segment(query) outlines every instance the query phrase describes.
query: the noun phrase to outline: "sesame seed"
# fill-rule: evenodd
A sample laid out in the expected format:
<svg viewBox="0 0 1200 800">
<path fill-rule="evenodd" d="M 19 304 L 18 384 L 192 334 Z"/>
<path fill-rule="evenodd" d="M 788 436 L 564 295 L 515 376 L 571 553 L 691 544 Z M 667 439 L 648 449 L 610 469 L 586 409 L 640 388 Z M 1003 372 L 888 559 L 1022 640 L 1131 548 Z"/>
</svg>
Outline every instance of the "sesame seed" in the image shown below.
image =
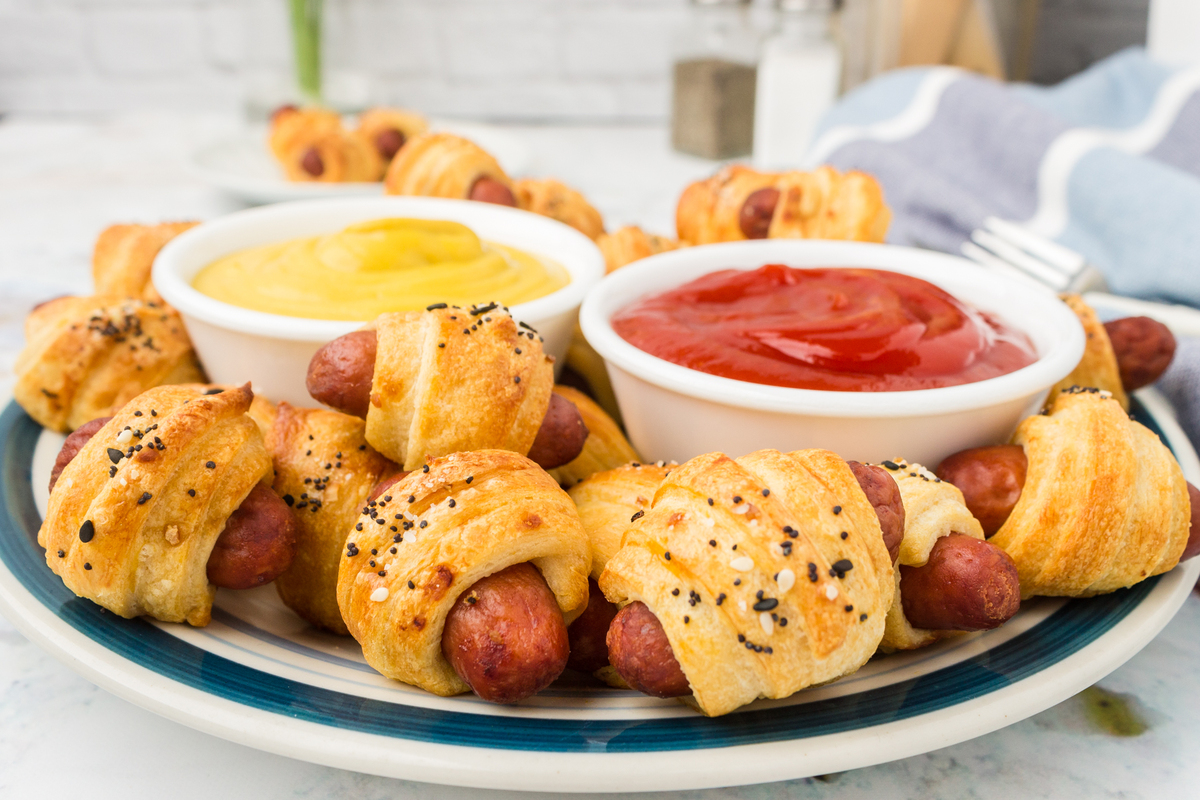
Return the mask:
<svg viewBox="0 0 1200 800">
<path fill-rule="evenodd" d="M 688 624 L 690 621 L 690 617 L 686 615 L 683 618 L 683 620 L 684 624 Z"/>
<path fill-rule="evenodd" d="M 79 530 L 78 535 L 81 542 L 88 543 L 94 538 L 95 532 L 94 523 L 89 519 L 84 521 Z"/>
<path fill-rule="evenodd" d="M 671 559 L 671 555 L 669 551 L 664 551 L 664 559 L 668 561 L 672 560 Z"/>
<path fill-rule="evenodd" d="M 58 549 L 57 554 L 59 558 L 65 558 L 65 551 L 62 549 Z"/>
<path fill-rule="evenodd" d="M 370 600 L 374 602 L 383 602 L 388 598 L 389 594 L 388 588 L 384 586 L 380 586 L 373 591 L 370 596 Z"/>
<path fill-rule="evenodd" d="M 430 470 L 430 468 L 428 464 L 424 464 L 422 469 L 423 473 L 427 474 Z"/>
<path fill-rule="evenodd" d="M 92 568 L 92 564 L 88 563 L 85 562 L 84 567 L 84 569 L 90 571 Z"/>
<path fill-rule="evenodd" d="M 710 497 L 706 499 L 709 506 L 713 506 L 714 504 L 714 499 Z"/>
<path fill-rule="evenodd" d="M 717 547 L 717 542 L 714 538 L 709 540 L 709 545 L 714 548 Z"/>
<path fill-rule="evenodd" d="M 886 460 L 880 463 L 882 466 L 889 470 L 896 471 L 902 468 L 894 462 Z"/>
<path fill-rule="evenodd" d="M 836 599 L 839 593 L 837 587 L 832 584 L 826 586 L 825 592 L 826 598 L 832 601 Z"/>
<path fill-rule="evenodd" d="M 671 591 L 672 596 L 679 596 L 680 592 L 680 588 L 676 588 Z"/>
<path fill-rule="evenodd" d="M 754 563 L 752 559 L 746 556 L 742 556 L 732 560 L 729 565 L 733 569 L 742 572 L 746 572 L 751 571 L 754 567 Z"/>
<path fill-rule="evenodd" d="M 639 510 L 631 516 L 630 522 L 634 522 L 644 516 L 644 510 Z"/>
<path fill-rule="evenodd" d="M 843 609 L 847 612 L 852 612 L 854 608 L 852 604 L 847 604 Z"/>
<path fill-rule="evenodd" d="M 514 379 L 514 383 L 518 384 L 522 381 L 521 380 L 520 376 L 515 376 Z"/>
<path fill-rule="evenodd" d="M 734 496 L 733 498 L 733 502 L 735 505 L 740 503 L 743 502 L 743 498 L 740 496 Z"/>
<path fill-rule="evenodd" d="M 448 500 L 448 505 L 451 509 L 452 508 L 456 507 L 456 501 L 453 497 Z"/>
<path fill-rule="evenodd" d="M 861 613 L 859 619 L 860 621 L 864 621 L 868 618 L 868 614 L 864 613 Z"/>
<path fill-rule="evenodd" d="M 765 611 L 770 611 L 778 606 L 778 600 L 774 598 L 764 598 L 761 599 L 753 605 L 753 609 L 760 612 Z"/>
<path fill-rule="evenodd" d="M 423 520 L 419 523 L 419 528 L 423 528 L 427 527 L 427 521 Z"/>
<path fill-rule="evenodd" d="M 834 515 L 838 515 L 840 514 L 842 510 L 842 506 L 836 504 L 833 508 L 833 513 Z"/>
<path fill-rule="evenodd" d="M 727 596 L 725 593 L 720 593 L 715 601 L 718 606 L 722 605 Z"/>
<path fill-rule="evenodd" d="M 140 497 L 137 502 L 138 505 L 143 505 L 147 502 L 152 498 L 152 494 L 149 492 L 144 492 Z"/>
<path fill-rule="evenodd" d="M 206 468 L 211 469 L 215 469 L 216 465 L 215 462 L 210 460 L 206 464 Z"/>
<path fill-rule="evenodd" d="M 777 574 L 776 579 L 778 585 L 781 591 L 786 592 L 794 586 L 795 582 L 795 574 L 790 568 L 784 568 Z"/>
<path fill-rule="evenodd" d="M 840 534 L 840 539 L 845 540 L 848 538 L 849 534 L 847 531 L 842 531 Z"/>
<path fill-rule="evenodd" d="M 761 493 L 763 497 L 768 497 L 770 494 L 770 490 L 768 489 L 763 489 Z"/>
<path fill-rule="evenodd" d="M 759 619 L 760 625 L 765 633 L 769 635 L 773 634 L 774 626 L 774 622 L 769 612 L 764 611 L 759 614 Z"/>
</svg>

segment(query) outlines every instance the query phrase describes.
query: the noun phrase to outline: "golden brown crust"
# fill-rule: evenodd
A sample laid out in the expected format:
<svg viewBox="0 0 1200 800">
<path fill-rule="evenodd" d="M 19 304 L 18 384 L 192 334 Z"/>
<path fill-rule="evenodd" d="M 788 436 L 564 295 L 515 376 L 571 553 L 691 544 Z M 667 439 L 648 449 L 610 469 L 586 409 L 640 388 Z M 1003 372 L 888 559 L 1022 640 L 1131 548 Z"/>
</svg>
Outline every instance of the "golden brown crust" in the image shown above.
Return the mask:
<svg viewBox="0 0 1200 800">
<path fill-rule="evenodd" d="M 742 205 L 748 196 L 758 190 L 773 186 L 778 175 L 772 173 L 761 173 L 746 166 L 734 164 L 724 167 L 708 179 L 691 184 L 681 193 L 676 212 L 677 238 L 699 245 L 717 242 L 742 240 L 746 238 L 740 229 L 739 216 Z"/>
<path fill-rule="evenodd" d="M 768 231 L 769 238 L 812 238 L 883 242 L 892 217 L 880 187 L 873 177 L 858 171 L 840 172 L 826 165 L 810 172 L 761 173 L 741 165 L 731 165 L 723 168 L 711 178 L 689 185 L 680 197 L 676 214 L 677 233 L 680 239 L 699 244 L 746 239 L 739 222 L 742 205 L 754 191 L 774 187 L 780 193 Z"/>
<path fill-rule="evenodd" d="M 597 473 L 567 490 L 575 504 L 591 546 L 593 578 L 599 579 L 609 561 L 620 549 L 624 533 L 631 525 L 633 516 L 649 510 L 656 492 L 666 478 L 677 465 L 673 463 L 659 462 L 655 464 L 629 464 Z"/>
<path fill-rule="evenodd" d="M 62 473 L 49 500 L 46 518 L 37 536 L 49 566 L 72 591 L 123 617 L 147 615 L 160 620 L 203 626 L 209 621 L 215 587 L 208 583 L 206 571 L 209 556 L 230 515 L 260 481 L 270 481 L 271 463 L 258 427 L 247 414 L 253 395 L 247 386 L 207 396 L 205 385 L 155 387 L 133 399 L 87 442 Z M 124 455 L 115 465 L 114 455 Z"/>
<path fill-rule="evenodd" d="M 901 566 L 922 566 L 928 562 L 930 553 L 939 538 L 958 532 L 981 540 L 985 537 L 980 523 L 971 515 L 964 502 L 962 493 L 950 483 L 942 481 L 921 465 L 897 458 L 889 462 L 900 466 L 897 470 L 888 470 L 899 488 L 905 511 L 905 526 L 898 559 L 893 568 L 895 585 L 893 601 L 887 615 L 887 622 L 880 648 L 883 652 L 924 647 L 957 632 L 951 631 L 935 631 L 913 628 L 904 614 L 900 590 Z"/>
<path fill-rule="evenodd" d="M 579 192 L 554 179 L 522 179 L 514 182 L 512 188 L 521 209 L 557 220 L 574 228 L 590 238 L 595 239 L 605 232 L 602 215 Z"/>
<path fill-rule="evenodd" d="M 1110 592 L 1172 569 L 1178 562 L 1189 536 L 1191 510 L 1186 482 L 1173 456 L 1154 433 L 1131 419 L 1108 393 L 1095 390 L 1069 390 L 1057 395 L 1048 415 L 1033 415 L 1020 424 L 1011 442 L 1023 446 L 1029 464 L 1023 492 L 1007 521 L 990 540 L 1011 555 L 1019 572 L 1022 597 L 1037 595 L 1081 597 Z"/>
<path fill-rule="evenodd" d="M 468 140 L 446 133 L 425 133 L 410 139 L 390 164 L 385 177 L 386 194 L 442 197 L 458 199 L 467 199 L 475 182 L 482 177 L 489 177 L 511 189 L 513 184 L 495 159 L 484 150 Z"/>
<path fill-rule="evenodd" d="M 160 223 L 154 225 L 122 224 L 107 227 L 98 237 L 94 248 L 92 267 L 96 294 L 127 298 L 136 298 L 159 302 L 163 302 L 151 283 L 151 271 L 156 256 L 165 244 L 183 232 L 199 224 L 193 221 Z"/>
<path fill-rule="evenodd" d="M 1129 410 L 1129 400 L 1122 383 L 1116 355 L 1105 327 L 1091 307 L 1077 294 L 1063 294 L 1062 299 L 1078 317 L 1085 333 L 1085 351 L 1080 361 L 1073 371 L 1051 389 L 1047 399 L 1046 408 L 1065 390 L 1074 386 L 1093 387 L 1109 392 L 1124 410 Z"/>
<path fill-rule="evenodd" d="M 326 409 L 300 409 L 282 402 L 266 442 L 275 466 L 274 491 L 287 502 L 298 524 L 297 549 L 290 568 L 275 580 L 276 589 L 283 602 L 303 619 L 336 634 L 349 634 L 337 604 L 337 576 L 347 534 L 352 529 L 374 485 L 396 466 L 366 444 L 364 420 Z"/>
<path fill-rule="evenodd" d="M 446 617 L 460 595 L 480 579 L 516 564 L 530 563 L 540 571 L 568 622 L 587 606 L 590 560 L 587 541 L 572 501 L 545 472 L 523 456 L 506 451 L 484 450 L 456 454 L 430 461 L 428 472 L 416 471 L 391 488 L 392 501 L 376 501 L 360 519 L 363 531 L 351 530 L 341 561 L 338 580 L 338 604 L 351 634 L 361 644 L 367 662 L 384 675 L 447 697 L 470 690 L 442 655 L 441 637 Z"/>
<path fill-rule="evenodd" d="M 582 451 L 573 461 L 548 471 L 563 487 L 570 487 L 596 473 L 614 468 L 641 459 L 637 453 L 624 436 L 616 422 L 594 401 L 582 392 L 567 386 L 555 385 L 553 391 L 575 405 L 589 432 Z"/>
<path fill-rule="evenodd" d="M 610 234 L 603 233 L 597 237 L 596 241 L 605 258 L 606 272 L 610 273 L 632 262 L 660 253 L 686 247 L 687 243 L 665 237 L 647 233 L 638 226 L 625 226 Z"/>
<path fill-rule="evenodd" d="M 167 306 L 140 300 L 98 296 L 57 298 L 35 308 L 25 320 L 26 345 L 13 366 L 16 377 L 13 393 L 18 403 L 44 427 L 66 432 L 98 417 L 107 416 L 143 391 L 157 385 L 200 382 L 205 379 L 178 313 Z"/>
<path fill-rule="evenodd" d="M 783 698 L 803 688 L 853 672 L 870 658 L 880 642 L 893 591 L 892 568 L 875 512 L 847 464 L 835 454 L 817 449 L 784 454 L 766 449 L 735 460 L 719 453 L 700 456 L 673 470 L 653 497 L 652 508 L 625 531 L 623 544 L 598 581 L 607 599 L 618 604 L 641 600 L 655 613 L 692 688 L 694 705 L 710 716 L 724 714 L 759 697 Z"/>
<path fill-rule="evenodd" d="M 552 359 L 543 352 L 540 336 L 517 324 L 502 307 L 494 306 L 487 310 L 448 308 L 380 315 L 369 327 L 377 331 L 376 365 L 372 384 L 371 405 L 366 418 L 366 437 L 373 447 L 408 470 L 419 468 L 426 459 L 459 451 L 495 448 L 528 453 L 549 405 L 553 384 Z"/>
<path fill-rule="evenodd" d="M 872 176 L 858 171 L 840 173 L 830 166 L 822 166 L 811 172 L 792 171 L 781 174 L 775 184 L 781 193 L 769 230 L 769 238 L 831 239 L 870 242 L 884 242 L 892 214 L 884 202 L 882 189 Z"/>
<path fill-rule="evenodd" d="M 273 117 L 269 138 L 270 148 L 282 167 L 288 180 L 304 182 L 371 182 L 380 180 L 383 174 L 384 164 L 376 149 L 363 138 L 351 136 L 344 128 L 339 115 L 325 108 L 284 109 Z M 320 159 L 322 170 L 317 176 L 312 174 L 303 167 L 306 155 L 314 150 Z"/>
</svg>

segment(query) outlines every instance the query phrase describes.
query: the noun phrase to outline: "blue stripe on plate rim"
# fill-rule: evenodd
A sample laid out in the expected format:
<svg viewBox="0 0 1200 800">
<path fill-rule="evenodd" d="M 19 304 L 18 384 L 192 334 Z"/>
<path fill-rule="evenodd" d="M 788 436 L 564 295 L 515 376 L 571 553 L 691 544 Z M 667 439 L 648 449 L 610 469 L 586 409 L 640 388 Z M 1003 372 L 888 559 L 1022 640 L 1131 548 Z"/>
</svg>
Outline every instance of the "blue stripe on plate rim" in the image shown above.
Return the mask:
<svg viewBox="0 0 1200 800">
<path fill-rule="evenodd" d="M 652 720 L 584 720 L 507 717 L 489 717 L 485 726 L 475 714 L 424 709 L 349 695 L 288 680 L 227 660 L 177 639 L 142 620 L 123 620 L 85 599 L 75 597 L 45 565 L 43 552 L 35 540 L 40 521 L 30 487 L 30 462 L 40 429 L 14 402 L 0 416 L 0 559 L 34 598 L 80 634 L 121 657 L 185 686 L 255 709 L 326 726 L 394 738 L 468 747 L 570 753 L 630 753 L 717 748 L 793 740 L 859 730 L 927 714 L 994 693 L 1043 671 L 1095 641 L 1134 610 L 1160 580 L 1154 577 L 1128 590 L 1066 604 L 1040 624 L 1016 638 L 949 667 L 908 680 L 851 695 L 798 705 L 749 710 L 713 720 L 700 715 Z M 1158 432 L 1153 418 L 1141 412 L 1139 420 Z"/>
</svg>

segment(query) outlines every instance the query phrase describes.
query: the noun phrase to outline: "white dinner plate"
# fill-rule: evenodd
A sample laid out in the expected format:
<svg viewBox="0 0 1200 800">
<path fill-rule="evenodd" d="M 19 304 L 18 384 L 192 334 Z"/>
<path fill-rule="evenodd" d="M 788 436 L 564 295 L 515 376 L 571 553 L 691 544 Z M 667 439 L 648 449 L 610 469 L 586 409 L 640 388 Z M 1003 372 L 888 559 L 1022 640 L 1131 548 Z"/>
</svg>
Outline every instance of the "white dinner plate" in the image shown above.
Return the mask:
<svg viewBox="0 0 1200 800">
<path fill-rule="evenodd" d="M 289 181 L 267 147 L 267 129 L 265 125 L 251 126 L 239 134 L 205 145 L 193 154 L 191 167 L 200 179 L 251 204 L 259 204 L 332 197 L 382 195 L 383 183 L 326 183 Z M 455 134 L 471 140 L 495 157 L 507 174 L 517 177 L 526 173 L 532 160 L 532 151 L 522 139 L 499 127 L 482 123 L 440 120 L 431 120 L 431 129 Z"/>
<path fill-rule="evenodd" d="M 63 437 L 44 432 L 13 403 L 0 419 L 0 609 L 26 636 L 99 685 L 144 708 L 216 736 L 286 756 L 351 770 L 436 783 L 529 791 L 598 792 L 700 788 L 783 780 L 862 767 L 942 748 L 1022 720 L 1083 690 L 1128 660 L 1165 627 L 1200 576 L 1200 559 L 1126 590 L 1086 600 L 1039 599 L 1024 604 L 1017 617 L 998 630 L 948 639 L 923 650 L 877 658 L 852 676 L 780 701 L 760 701 L 719 719 L 706 718 L 677 703 L 597 686 L 581 676 L 564 679 L 519 706 L 493 706 L 468 695 L 444 699 L 381 677 L 366 665 L 355 641 L 312 630 L 279 602 L 271 586 L 245 592 L 218 591 L 211 624 L 204 628 L 118 617 L 71 593 L 49 569 L 36 540 L 48 474 Z M 1154 391 L 1142 391 L 1137 415 L 1172 447 L 1190 481 L 1200 481 L 1200 464 L 1168 407 Z"/>
</svg>

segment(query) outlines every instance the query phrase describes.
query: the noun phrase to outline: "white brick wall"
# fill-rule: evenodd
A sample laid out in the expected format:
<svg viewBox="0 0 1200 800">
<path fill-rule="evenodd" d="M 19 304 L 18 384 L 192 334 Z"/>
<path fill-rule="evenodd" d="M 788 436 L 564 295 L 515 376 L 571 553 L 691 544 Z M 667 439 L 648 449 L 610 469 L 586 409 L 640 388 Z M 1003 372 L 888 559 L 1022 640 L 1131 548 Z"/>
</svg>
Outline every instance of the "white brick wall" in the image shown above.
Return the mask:
<svg viewBox="0 0 1200 800">
<path fill-rule="evenodd" d="M 686 0 L 325 0 L 328 8 L 349 8 L 367 22 L 349 48 L 374 68 L 377 101 L 411 105 L 428 113 L 514 120 L 563 119 L 664 119 L 668 110 L 670 41 L 686 10 Z M 279 89 L 262 89 L 286 73 L 289 56 L 283 0 L 0 0 L 0 112 L 88 113 L 152 107 L 228 111 Z"/>
</svg>

